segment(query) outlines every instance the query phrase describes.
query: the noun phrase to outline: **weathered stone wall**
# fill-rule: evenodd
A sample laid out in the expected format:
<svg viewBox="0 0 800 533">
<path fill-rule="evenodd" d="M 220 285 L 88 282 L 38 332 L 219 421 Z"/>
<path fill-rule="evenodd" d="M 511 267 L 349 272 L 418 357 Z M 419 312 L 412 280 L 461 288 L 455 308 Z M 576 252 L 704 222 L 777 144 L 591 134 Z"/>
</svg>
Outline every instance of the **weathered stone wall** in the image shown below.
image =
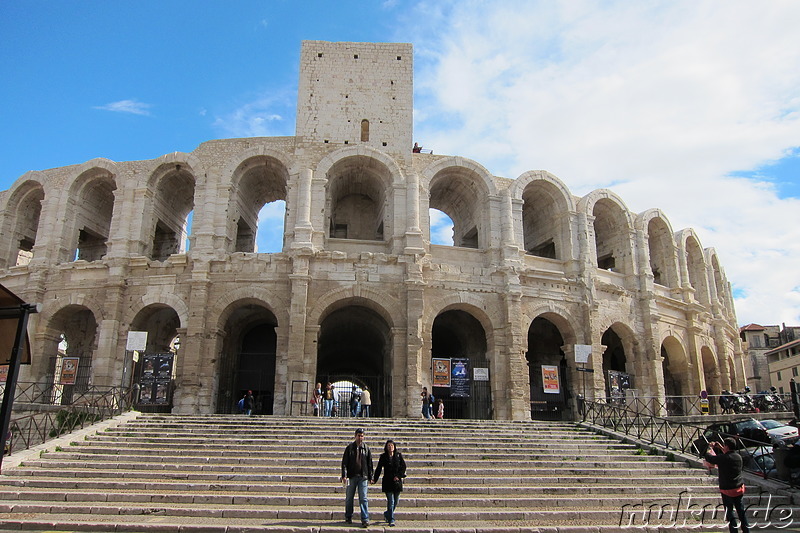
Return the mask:
<svg viewBox="0 0 800 533">
<path fill-rule="evenodd" d="M 494 176 L 477 162 L 458 157 L 411 153 L 411 46 L 310 42 L 303 48 L 297 137 L 213 140 L 186 154 L 177 152 L 149 161 L 112 162 L 101 158 L 77 165 L 26 174 L 0 196 L 0 282 L 26 300 L 43 303 L 43 312 L 30 320 L 34 360 L 21 379 L 52 382 L 52 362 L 62 335 L 86 362 L 94 385 L 119 385 L 130 372 L 125 347 L 128 331 L 149 331 L 148 351 L 168 351 L 178 336 L 175 411 L 190 413 L 227 412 L 236 399 L 246 336 L 265 323 L 276 335 L 263 356 L 275 358 L 269 399 L 272 413 L 292 413 L 292 382 L 314 383 L 320 375 L 370 373 L 383 380 L 382 402 L 391 416 L 417 416 L 419 388 L 431 383 L 431 355 L 436 353 L 437 319 L 452 311 L 474 317 L 485 341 L 485 353 L 471 355 L 488 361 L 494 418 L 530 418 L 529 332 L 535 319 L 544 319 L 557 330 L 566 367 L 562 387 L 583 394 L 574 356 L 575 344 L 593 346 L 586 395 L 604 397 L 606 373 L 614 364 L 602 340 L 610 337 L 623 353 L 616 367 L 632 375 L 639 395 L 695 394 L 745 386 L 744 367 L 730 288 L 713 249 L 704 250 L 692 230 L 673 231 L 665 215 L 656 209 L 632 214 L 613 192 L 601 189 L 578 199 L 559 178 L 543 171 L 526 172 L 515 180 Z M 270 254 L 250 252 L 259 207 L 276 199 L 287 202 L 282 252 Z M 429 208 L 441 209 L 454 221 L 456 246 L 431 245 Z M 80 325 L 97 324 L 89 344 L 69 329 L 78 316 Z M 188 213 L 193 215 L 188 251 L 182 248 Z M 360 141 L 360 119 L 370 120 L 369 141 Z M 350 62 L 358 65 L 351 84 Z M 318 53 L 331 63 L 320 67 Z M 32 245 L 30 262 L 22 253 Z M 378 91 L 389 80 L 392 90 Z"/>
</svg>

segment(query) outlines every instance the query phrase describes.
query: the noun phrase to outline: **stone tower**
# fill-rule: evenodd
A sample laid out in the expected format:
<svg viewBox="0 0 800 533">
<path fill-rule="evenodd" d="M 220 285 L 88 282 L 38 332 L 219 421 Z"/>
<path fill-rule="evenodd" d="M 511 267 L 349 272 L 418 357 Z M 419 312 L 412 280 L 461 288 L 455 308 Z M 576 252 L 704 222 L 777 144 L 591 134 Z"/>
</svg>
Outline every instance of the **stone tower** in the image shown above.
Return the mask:
<svg viewBox="0 0 800 533">
<path fill-rule="evenodd" d="M 296 130 L 296 136 L 306 142 L 341 145 L 365 144 L 389 153 L 409 153 L 412 137 L 413 85 L 413 52 L 411 44 L 397 43 L 368 43 L 303 41 L 301 53 Z"/>
</svg>

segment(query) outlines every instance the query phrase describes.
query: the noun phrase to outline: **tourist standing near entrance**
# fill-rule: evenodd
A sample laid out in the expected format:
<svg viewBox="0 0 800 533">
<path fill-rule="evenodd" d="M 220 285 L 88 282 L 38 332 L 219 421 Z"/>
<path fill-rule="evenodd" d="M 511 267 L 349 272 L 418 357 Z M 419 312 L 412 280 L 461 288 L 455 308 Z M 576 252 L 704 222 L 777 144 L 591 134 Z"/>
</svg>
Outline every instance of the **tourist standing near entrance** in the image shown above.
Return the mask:
<svg viewBox="0 0 800 533">
<path fill-rule="evenodd" d="M 423 387 L 422 391 L 420 395 L 422 402 L 422 416 L 426 419 L 431 419 L 431 406 L 432 396 L 428 392 L 427 387 Z"/>
<path fill-rule="evenodd" d="M 321 409 L 322 399 L 323 393 L 321 383 L 317 383 L 310 399 L 311 404 L 313 409 L 313 416 L 321 416 Z"/>
<path fill-rule="evenodd" d="M 726 517 L 730 533 L 738 533 L 736 518 L 737 513 L 741 523 L 741 533 L 749 533 L 749 527 L 742 501 L 745 490 L 742 474 L 743 462 L 741 455 L 736 452 L 736 441 L 730 437 L 725 437 L 722 444 L 712 441 L 704 457 L 707 462 L 718 467 L 719 483 L 719 488 L 722 496 L 722 500 L 726 510 Z"/>
<path fill-rule="evenodd" d="M 252 415 L 255 404 L 255 400 L 253 395 L 252 390 L 248 390 L 244 398 L 244 413 L 247 415 Z"/>
<path fill-rule="evenodd" d="M 361 397 L 355 385 L 353 385 L 351 390 L 350 409 L 352 417 L 357 417 L 360 411 L 361 403 Z"/>
<path fill-rule="evenodd" d="M 365 386 L 362 391 L 361 406 L 362 407 L 361 414 L 362 417 L 370 417 L 371 399 L 371 395 L 369 389 Z"/>
<path fill-rule="evenodd" d="M 334 402 L 338 399 L 337 394 L 335 390 L 330 382 L 328 382 L 325 389 L 323 397 L 324 397 L 324 417 L 331 417 L 333 412 Z"/>
<path fill-rule="evenodd" d="M 351 523 L 354 510 L 354 496 L 357 489 L 358 492 L 362 527 L 369 527 L 368 493 L 368 486 L 373 474 L 373 464 L 370 450 L 364 441 L 365 435 L 363 428 L 357 428 L 355 432 L 355 440 L 346 447 L 342 458 L 341 469 L 341 479 L 343 483 L 347 483 L 346 489 L 345 518 L 345 523 Z"/>
<path fill-rule="evenodd" d="M 437 405 L 435 417 L 438 419 L 443 419 L 444 417 L 444 406 L 443 401 L 441 398 L 436 400 L 436 407 Z"/>
<path fill-rule="evenodd" d="M 395 523 L 394 511 L 399 500 L 400 493 L 403 489 L 403 480 L 406 476 L 406 465 L 401 453 L 396 450 L 396 446 L 393 440 L 389 439 L 385 443 L 384 451 L 381 455 L 372 480 L 373 483 L 377 482 L 383 468 L 382 492 L 386 493 L 387 503 L 387 509 L 384 513 L 384 517 L 389 526 L 394 527 Z"/>
</svg>

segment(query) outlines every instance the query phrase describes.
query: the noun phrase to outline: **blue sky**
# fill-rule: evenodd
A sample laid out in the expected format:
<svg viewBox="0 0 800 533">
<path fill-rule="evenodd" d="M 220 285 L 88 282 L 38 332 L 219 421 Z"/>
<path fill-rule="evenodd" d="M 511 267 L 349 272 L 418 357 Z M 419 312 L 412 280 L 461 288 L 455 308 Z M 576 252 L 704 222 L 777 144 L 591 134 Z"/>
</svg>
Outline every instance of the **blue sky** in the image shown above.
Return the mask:
<svg viewBox="0 0 800 533">
<path fill-rule="evenodd" d="M 692 226 L 705 247 L 715 247 L 735 292 L 739 323 L 800 324 L 800 36 L 800 3 L 792 0 L 752 1 L 488 1 L 386 2 L 258 1 L 0 1 L 0 189 L 8 189 L 24 172 L 81 163 L 99 156 L 119 161 L 155 158 L 174 151 L 191 152 L 202 142 L 223 137 L 293 135 L 300 40 L 411 42 L 415 50 L 415 139 L 436 152 L 470 157 L 496 175 L 514 178 L 528 170 L 545 169 L 559 177 L 577 197 L 604 186 L 613 189 L 634 213 L 658 206 L 667 215 L 675 231 Z M 263 221 L 275 220 L 265 211 Z"/>
</svg>

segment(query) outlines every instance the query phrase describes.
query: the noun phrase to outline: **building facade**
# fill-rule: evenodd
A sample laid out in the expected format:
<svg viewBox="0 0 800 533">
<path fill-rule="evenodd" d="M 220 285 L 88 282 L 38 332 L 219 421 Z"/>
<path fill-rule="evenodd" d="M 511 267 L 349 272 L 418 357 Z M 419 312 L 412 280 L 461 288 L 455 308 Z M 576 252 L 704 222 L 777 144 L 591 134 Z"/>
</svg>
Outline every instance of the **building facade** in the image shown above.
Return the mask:
<svg viewBox="0 0 800 533">
<path fill-rule="evenodd" d="M 43 303 L 42 313 L 31 317 L 32 366 L 24 368 L 21 380 L 56 383 L 61 358 L 79 357 L 78 375 L 97 386 L 131 385 L 143 371 L 126 350 L 129 332 L 147 332 L 145 353 L 175 353 L 173 411 L 184 413 L 231 412 L 242 391 L 251 388 L 259 396 L 263 413 L 296 414 L 316 381 L 345 379 L 372 388 L 373 411 L 383 416 L 419 416 L 419 391 L 433 382 L 432 359 L 460 359 L 474 372 L 469 398 L 449 396 L 446 388 L 433 389 L 450 402 L 452 415 L 467 418 L 528 419 L 556 410 L 569 419 L 576 395 L 604 398 L 619 377 L 640 396 L 697 395 L 745 386 L 745 368 L 731 291 L 715 250 L 703 247 L 692 229 L 674 230 L 660 209 L 633 214 L 612 190 L 598 190 L 576 198 L 559 178 L 545 171 L 529 171 L 514 179 L 495 176 L 477 162 L 458 156 L 412 153 L 412 46 L 407 44 L 302 42 L 296 136 L 213 140 L 188 153 L 172 153 L 152 160 L 119 162 L 102 159 L 23 175 L 1 196 L 0 282 L 27 301 Z M 259 209 L 273 201 L 284 201 L 283 247 L 280 253 L 256 253 Z M 443 211 L 453 221 L 453 246 L 430 244 L 430 209 Z M 576 363 L 576 352 L 591 352 L 586 363 Z"/>
</svg>

